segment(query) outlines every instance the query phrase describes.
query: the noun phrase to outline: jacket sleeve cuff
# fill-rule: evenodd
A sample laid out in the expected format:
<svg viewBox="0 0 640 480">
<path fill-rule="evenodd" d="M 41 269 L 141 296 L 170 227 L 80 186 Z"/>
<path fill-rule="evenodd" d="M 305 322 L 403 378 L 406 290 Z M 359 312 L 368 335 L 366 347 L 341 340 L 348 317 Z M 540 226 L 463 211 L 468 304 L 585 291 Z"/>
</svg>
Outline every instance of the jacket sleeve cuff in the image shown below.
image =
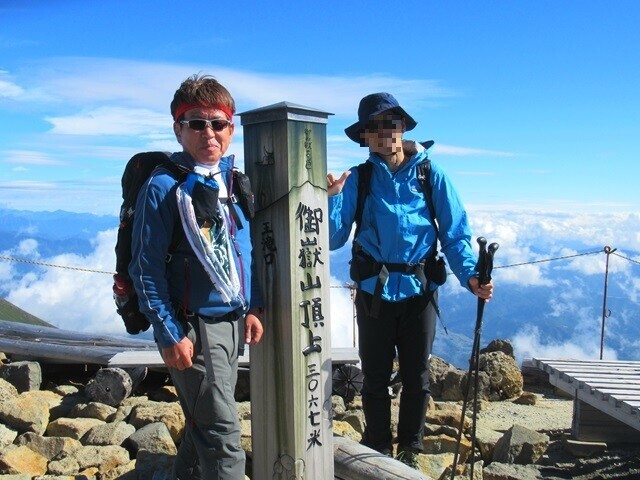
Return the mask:
<svg viewBox="0 0 640 480">
<path fill-rule="evenodd" d="M 185 336 L 182 328 L 179 323 L 177 323 L 171 320 L 166 320 L 162 322 L 153 322 L 154 336 L 158 344 L 162 348 L 168 348 L 180 342 Z"/>
</svg>

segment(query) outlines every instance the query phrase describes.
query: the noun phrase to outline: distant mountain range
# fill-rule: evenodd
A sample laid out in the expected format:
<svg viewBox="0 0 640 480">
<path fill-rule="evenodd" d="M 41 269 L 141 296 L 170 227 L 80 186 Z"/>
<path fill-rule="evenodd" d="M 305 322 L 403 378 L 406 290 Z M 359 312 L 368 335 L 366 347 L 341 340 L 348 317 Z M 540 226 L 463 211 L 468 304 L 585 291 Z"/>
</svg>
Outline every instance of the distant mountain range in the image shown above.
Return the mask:
<svg viewBox="0 0 640 480">
<path fill-rule="evenodd" d="M 550 285 L 522 285 L 513 280 L 501 281 L 502 270 L 495 268 L 496 296 L 485 308 L 481 346 L 496 338 L 509 339 L 517 343 L 516 353 L 526 357 L 555 355 L 584 356 L 592 358 L 599 352 L 603 305 L 604 271 L 589 274 L 577 273 L 575 269 L 568 269 L 566 260 L 549 264 L 545 271 Z M 118 217 L 64 212 L 37 212 L 0 209 L 0 256 L 18 255 L 16 248 L 22 240 L 33 239 L 38 240 L 38 251 L 42 259 L 65 253 L 88 255 L 95 247 L 93 242 L 98 232 L 118 227 Z M 461 368 L 467 368 L 476 320 L 477 299 L 457 286 L 457 279 L 451 275 L 446 285 L 441 288 L 440 301 L 443 322 L 449 333 L 445 334 L 442 324 L 438 325 L 434 354 Z M 635 264 L 631 275 L 609 275 L 607 308 L 612 313 L 606 320 L 605 347 L 614 351 L 618 359 L 640 360 L 640 300 L 632 292 L 633 272 L 637 280 L 640 266 Z M 349 246 L 331 253 L 331 275 L 341 283 L 350 282 L 348 275 Z M 34 269 L 28 264 L 16 264 L 15 268 L 20 276 Z M 0 294 L 6 297 L 11 289 L 10 281 L 0 282 Z M 498 250 L 496 257 L 496 267 L 505 264 Z M 545 252 L 531 247 L 531 253 L 544 256 Z"/>
<path fill-rule="evenodd" d="M 41 212 L 0 209 L 0 251 L 4 252 L 14 248 L 24 239 L 36 239 L 39 244 L 38 250 L 42 256 L 50 256 L 70 252 L 84 255 L 89 253 L 92 249 L 91 241 L 95 238 L 97 232 L 118 227 L 119 219 L 115 216 L 101 216 L 84 213 L 75 213 L 63 211 Z"/>
</svg>

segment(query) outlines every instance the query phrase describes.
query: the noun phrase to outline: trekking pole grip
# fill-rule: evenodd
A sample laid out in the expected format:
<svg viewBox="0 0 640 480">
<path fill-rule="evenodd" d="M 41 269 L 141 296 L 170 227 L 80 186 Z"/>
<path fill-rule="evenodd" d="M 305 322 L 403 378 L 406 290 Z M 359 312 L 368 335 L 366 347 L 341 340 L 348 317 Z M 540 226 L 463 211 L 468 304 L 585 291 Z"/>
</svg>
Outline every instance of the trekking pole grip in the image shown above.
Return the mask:
<svg viewBox="0 0 640 480">
<path fill-rule="evenodd" d="M 480 286 L 489 282 L 486 280 L 487 272 L 487 242 L 486 238 L 482 237 L 478 237 L 477 242 L 479 246 L 479 250 L 478 261 L 476 267 L 478 274 L 478 278 Z"/>
</svg>

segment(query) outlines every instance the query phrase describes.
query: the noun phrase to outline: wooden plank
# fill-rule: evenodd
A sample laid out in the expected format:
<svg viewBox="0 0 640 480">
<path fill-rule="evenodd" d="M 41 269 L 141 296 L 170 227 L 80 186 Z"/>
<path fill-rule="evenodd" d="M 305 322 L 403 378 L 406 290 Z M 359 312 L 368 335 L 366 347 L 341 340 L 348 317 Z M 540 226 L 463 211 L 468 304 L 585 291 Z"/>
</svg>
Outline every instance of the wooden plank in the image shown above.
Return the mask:
<svg viewBox="0 0 640 480">
<path fill-rule="evenodd" d="M 31 359 L 35 361 L 45 361 L 53 363 L 77 363 L 88 364 L 107 365 L 110 358 L 122 350 L 115 347 L 101 347 L 51 344 L 31 341 L 0 339 L 0 351 L 5 353 L 19 355 L 20 358 Z"/>
<path fill-rule="evenodd" d="M 14 340 L 25 340 L 65 344 L 99 346 L 114 346 L 127 348 L 150 349 L 155 349 L 155 342 L 149 340 L 137 339 L 126 337 L 90 334 L 83 333 L 71 330 L 9 322 L 0 320 L 0 339 Z"/>
<path fill-rule="evenodd" d="M 597 408 L 592 406 L 585 402 L 578 400 L 574 412 L 575 415 L 572 427 L 572 435 L 576 438 L 583 441 L 601 441 L 617 443 L 635 443 L 640 441 L 640 431 L 631 427 L 604 413 Z"/>
<path fill-rule="evenodd" d="M 153 351 L 139 351 L 133 350 L 118 352 L 109 359 L 108 365 L 115 367 L 127 367 L 146 366 L 150 368 L 155 368 L 164 367 L 164 363 L 157 349 Z M 357 349 L 349 348 L 333 348 L 331 357 L 333 365 L 350 364 L 355 364 L 359 363 L 359 359 Z M 243 367 L 248 367 L 250 363 L 249 349 L 245 349 L 245 354 L 239 358 L 239 365 Z"/>
<path fill-rule="evenodd" d="M 618 382 L 606 382 L 598 382 L 586 384 L 584 385 L 593 389 L 597 389 L 601 391 L 605 391 L 609 389 L 615 391 L 623 389 L 630 391 L 640 391 L 640 385 L 632 385 L 626 384 L 622 385 Z"/>
<path fill-rule="evenodd" d="M 607 365 L 618 366 L 622 364 L 622 361 L 612 360 L 594 360 L 562 359 L 552 359 L 538 358 L 534 358 L 530 360 L 534 363 L 538 362 L 542 362 L 548 365 L 561 365 L 574 364 L 597 365 Z M 640 366 L 640 361 L 625 360 L 623 363 L 626 365 L 636 366 Z"/>
<path fill-rule="evenodd" d="M 552 360 L 533 359 L 533 363 L 540 369 L 549 373 L 549 380 L 551 384 L 574 395 L 574 434 L 580 434 L 583 439 L 609 441 L 616 438 L 620 439 L 621 432 L 626 432 L 622 438 L 635 438 L 640 426 L 640 373 L 636 367 L 640 362 L 582 362 L 587 366 L 578 366 L 576 361 L 567 362 Z M 602 428 L 593 426 L 594 418 L 605 415 L 607 419 Z M 604 369 L 597 369 L 596 365 L 607 365 Z M 632 429 L 633 435 L 628 434 L 627 429 Z"/>
</svg>

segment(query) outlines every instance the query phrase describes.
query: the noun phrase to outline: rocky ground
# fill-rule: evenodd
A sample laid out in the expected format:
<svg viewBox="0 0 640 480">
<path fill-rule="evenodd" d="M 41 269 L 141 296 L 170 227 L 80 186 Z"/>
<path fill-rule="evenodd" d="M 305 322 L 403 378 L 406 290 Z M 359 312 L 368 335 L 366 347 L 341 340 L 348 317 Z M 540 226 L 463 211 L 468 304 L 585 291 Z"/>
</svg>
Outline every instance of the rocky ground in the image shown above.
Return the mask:
<svg viewBox="0 0 640 480">
<path fill-rule="evenodd" d="M 525 389 L 536 394 L 538 399 L 535 405 L 520 405 L 509 402 L 503 402 L 484 404 L 484 408 L 478 413 L 478 426 L 498 431 L 505 431 L 515 423 L 524 425 L 546 434 L 551 438 L 548 448 L 536 467 L 540 478 L 549 479 L 566 479 L 587 480 L 640 479 L 640 446 L 624 444 L 608 445 L 605 451 L 594 453 L 585 457 L 575 457 L 565 443 L 570 437 L 573 408 L 573 400 L 563 395 L 558 395 L 550 385 L 525 385 Z"/>
<path fill-rule="evenodd" d="M 46 372 L 41 386 L 30 378 L 17 379 L 16 385 L 22 385 L 21 394 L 8 382 L 0 379 L 0 479 L 22 480 L 34 478 L 122 480 L 145 478 L 166 478 L 184 422 L 172 387 L 165 384 L 164 375 L 149 375 L 134 395 L 115 407 L 96 403 L 85 397 L 88 377 L 69 382 L 70 369 L 58 373 Z M 512 462 L 487 461 L 481 471 L 485 480 L 574 479 L 581 480 L 640 479 L 640 445 L 588 445 L 573 441 L 570 436 L 574 402 L 557 391 L 543 379 L 530 379 L 510 367 L 511 361 L 506 356 L 493 353 L 495 371 L 500 371 L 502 382 L 497 390 L 493 380 L 487 380 L 484 399 L 479 402 L 477 416 L 478 444 L 490 445 L 494 451 L 497 439 L 504 437 L 517 425 L 524 427 L 531 438 L 545 438 L 538 444 L 543 448 L 533 461 L 522 465 Z M 429 409 L 424 447 L 434 449 L 428 454 L 420 455 L 421 470 L 433 478 L 450 478 L 442 473 L 452 459 L 452 425 L 459 424 L 460 400 L 454 398 L 463 374 L 441 361 L 437 371 L 432 371 L 432 380 L 440 393 Z M 334 432 L 358 442 L 363 429 L 363 416 L 359 396 L 345 405 L 341 397 L 334 396 Z M 251 462 L 250 402 L 239 401 L 239 410 L 243 431 L 243 446 L 248 452 L 249 475 Z M 41 474 L 26 475 L 25 453 L 33 454 L 33 471 L 40 469 Z M 393 418 L 397 419 L 397 410 L 402 388 L 392 389 Z M 499 398 L 505 390 L 526 392 L 518 397 Z M 467 424 L 472 419 L 472 405 L 467 405 Z M 246 379 L 241 374 L 240 385 L 249 388 Z M 512 389 L 504 382 L 508 377 L 517 388 Z M 248 390 L 239 395 L 239 400 L 247 400 Z"/>
</svg>

